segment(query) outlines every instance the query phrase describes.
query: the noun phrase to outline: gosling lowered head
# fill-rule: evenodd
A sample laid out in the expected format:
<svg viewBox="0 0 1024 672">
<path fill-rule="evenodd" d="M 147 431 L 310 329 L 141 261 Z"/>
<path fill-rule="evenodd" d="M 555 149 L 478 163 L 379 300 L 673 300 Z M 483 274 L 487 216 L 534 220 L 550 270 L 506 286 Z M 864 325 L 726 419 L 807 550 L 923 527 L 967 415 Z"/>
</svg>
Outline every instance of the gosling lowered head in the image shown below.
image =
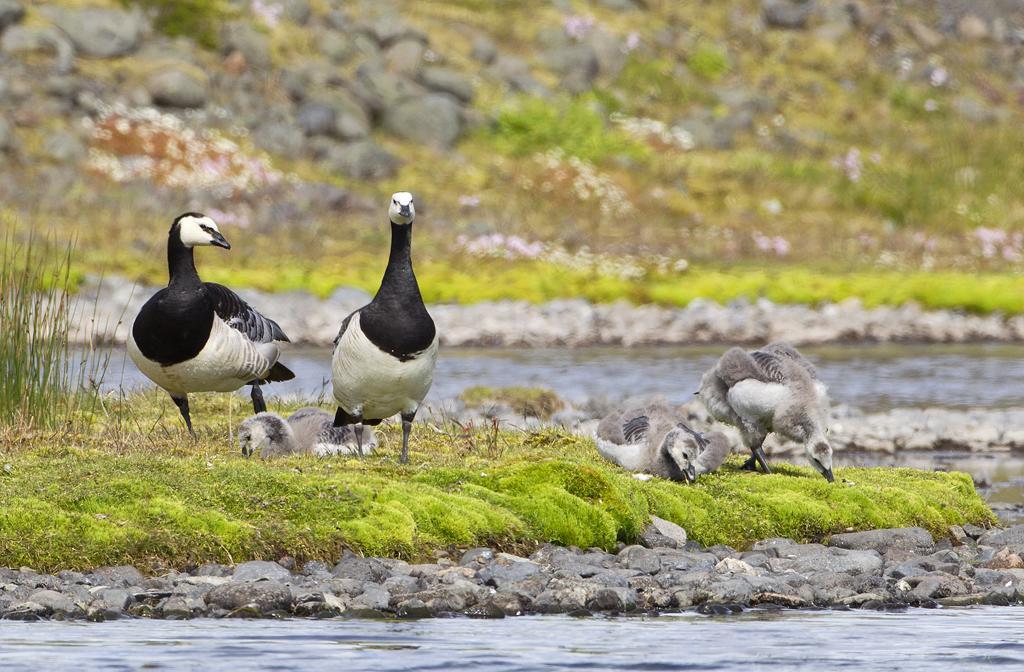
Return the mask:
<svg viewBox="0 0 1024 672">
<path fill-rule="evenodd" d="M 700 447 L 697 443 L 695 437 L 680 427 L 674 427 L 665 435 L 661 445 L 661 452 L 676 466 L 683 482 L 694 482 L 697 477 L 695 462 L 699 453 Z"/>
</svg>

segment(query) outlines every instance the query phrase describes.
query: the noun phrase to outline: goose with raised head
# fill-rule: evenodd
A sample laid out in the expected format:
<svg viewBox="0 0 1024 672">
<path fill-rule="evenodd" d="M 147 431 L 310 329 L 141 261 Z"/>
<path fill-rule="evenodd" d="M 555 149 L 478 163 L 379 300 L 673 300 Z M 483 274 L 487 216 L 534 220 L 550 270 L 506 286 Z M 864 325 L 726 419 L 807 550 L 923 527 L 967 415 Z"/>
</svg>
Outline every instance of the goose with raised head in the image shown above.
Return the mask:
<svg viewBox="0 0 1024 672">
<path fill-rule="evenodd" d="M 606 459 L 628 470 L 648 474 L 675 481 L 694 482 L 701 475 L 715 470 L 724 462 L 731 450 L 728 440 L 722 432 L 711 432 L 706 435 L 694 430 L 677 414 L 662 402 L 616 411 L 602 419 L 597 428 L 596 443 L 600 454 Z"/>
<path fill-rule="evenodd" d="M 393 194 L 389 208 L 391 246 L 389 260 L 379 289 L 371 302 L 346 317 L 335 340 L 332 362 L 333 394 L 338 406 L 334 426 L 354 425 L 358 444 L 362 445 L 363 425 L 375 425 L 396 414 L 401 414 L 403 433 L 401 463 L 408 463 L 408 445 L 412 422 L 432 383 L 438 351 L 438 336 L 434 323 L 423 302 L 412 264 L 411 241 L 415 210 L 412 195 L 404 191 Z"/>
<path fill-rule="evenodd" d="M 756 470 L 759 465 L 765 473 L 771 473 L 762 445 L 770 431 L 792 441 L 803 444 L 811 465 L 831 483 L 834 479 L 832 468 L 832 449 L 827 437 L 826 411 L 829 403 L 827 388 L 818 377 L 815 366 L 792 346 L 786 343 L 774 343 L 749 353 L 740 348 L 732 348 L 703 376 L 698 394 L 711 415 L 720 421 L 737 427 L 752 455 L 743 468 Z"/>
<path fill-rule="evenodd" d="M 254 412 L 266 411 L 260 384 L 293 379 L 294 374 L 278 361 L 280 354 L 278 343 L 289 340 L 276 322 L 260 314 L 231 290 L 221 285 L 201 281 L 194 264 L 194 248 L 202 246 L 230 247 L 214 220 L 200 213 L 188 212 L 177 217 L 170 228 L 167 247 L 169 278 L 168 285 L 154 294 L 143 306 L 134 321 L 127 340 L 127 349 L 130 357 L 142 373 L 168 393 L 177 406 L 190 433 L 195 436 L 189 412 L 188 394 L 195 392 L 229 392 L 250 385 Z"/>
</svg>

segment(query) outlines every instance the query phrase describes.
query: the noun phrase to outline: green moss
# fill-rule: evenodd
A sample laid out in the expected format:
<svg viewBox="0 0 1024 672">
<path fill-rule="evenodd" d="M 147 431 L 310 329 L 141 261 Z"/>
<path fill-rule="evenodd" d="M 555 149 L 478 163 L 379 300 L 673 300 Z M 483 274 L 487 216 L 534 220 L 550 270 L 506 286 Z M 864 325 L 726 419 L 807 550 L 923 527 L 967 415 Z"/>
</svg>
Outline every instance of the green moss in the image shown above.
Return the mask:
<svg viewBox="0 0 1024 672">
<path fill-rule="evenodd" d="M 550 429 L 533 433 L 500 431 L 495 438 L 483 430 L 417 429 L 410 467 L 395 464 L 401 434 L 393 424 L 382 427 L 380 453 L 366 460 L 295 458 L 274 462 L 243 459 L 227 433 L 240 417 L 228 414 L 237 401 L 227 395 L 195 398 L 192 417 L 199 422 L 200 440 L 193 444 L 159 395 L 146 394 L 109 409 L 111 416 L 80 423 L 85 428 L 54 443 L 52 437 L 26 436 L 0 449 L 6 469 L 0 472 L 0 564 L 51 570 L 130 562 L 151 569 L 209 561 L 232 562 L 290 554 L 299 559 L 334 560 L 343 546 L 367 554 L 420 558 L 439 548 L 483 544 L 523 551 L 544 542 L 611 549 L 618 542 L 633 542 L 653 514 L 683 525 L 693 539 L 705 544 L 725 543 L 741 548 L 762 537 L 786 536 L 805 541 L 818 540 L 838 531 L 919 525 L 942 537 L 950 524 L 990 524 L 995 520 L 966 475 L 898 469 L 837 468 L 837 483 L 828 484 L 810 469 L 779 464 L 770 476 L 741 471 L 737 458 L 693 487 L 656 479 L 644 483 L 599 458 L 591 441 Z M 147 436 L 125 431 L 124 427 L 153 428 Z M 502 448 L 495 453 L 485 446 L 494 439 Z"/>
<path fill-rule="evenodd" d="M 578 98 L 564 98 L 552 101 L 536 98 L 522 97 L 502 107 L 497 114 L 497 122 L 493 129 L 486 131 L 488 139 L 499 152 L 514 156 L 525 156 L 559 147 L 568 155 L 596 162 L 617 156 L 626 156 L 637 159 L 647 156 L 647 148 L 614 128 L 609 128 L 604 116 L 594 109 L 596 102 L 591 96 Z"/>
<path fill-rule="evenodd" d="M 728 73 L 730 66 L 727 52 L 719 46 L 704 41 L 700 43 L 696 49 L 689 57 L 687 63 L 691 71 L 697 76 L 704 80 L 713 82 L 718 80 Z"/>
<path fill-rule="evenodd" d="M 124 5 L 135 5 L 153 13 L 155 28 L 164 34 L 173 37 L 184 36 L 192 39 L 204 48 L 213 49 L 218 46 L 220 24 L 231 16 L 232 12 L 229 5 L 223 0 L 120 0 Z"/>
<path fill-rule="evenodd" d="M 489 404 L 500 403 L 508 404 L 516 414 L 544 419 L 549 419 L 554 413 L 563 408 L 564 403 L 554 392 L 546 388 L 524 387 L 518 386 L 497 388 L 484 386 L 476 386 L 465 389 L 458 397 L 470 408 L 478 408 Z"/>
</svg>

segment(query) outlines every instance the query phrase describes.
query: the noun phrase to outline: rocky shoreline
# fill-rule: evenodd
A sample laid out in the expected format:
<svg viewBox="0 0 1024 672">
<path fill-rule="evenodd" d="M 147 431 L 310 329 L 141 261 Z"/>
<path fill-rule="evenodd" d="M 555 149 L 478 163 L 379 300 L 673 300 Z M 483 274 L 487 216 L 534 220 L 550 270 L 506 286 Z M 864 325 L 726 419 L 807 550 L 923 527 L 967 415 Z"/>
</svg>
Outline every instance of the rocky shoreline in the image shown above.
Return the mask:
<svg viewBox="0 0 1024 672">
<path fill-rule="evenodd" d="M 682 309 L 649 305 L 635 306 L 627 303 L 593 304 L 577 298 L 538 304 L 519 301 L 488 302 L 470 305 L 430 305 L 444 346 L 531 347 L 629 346 L 735 343 L 761 343 L 784 339 L 798 345 L 844 342 L 923 342 L 927 343 L 1024 342 L 1024 316 L 976 315 L 955 311 L 929 311 L 912 304 L 896 307 L 865 308 L 857 299 L 822 306 L 780 305 L 763 299 L 752 302 L 739 301 L 724 305 L 698 299 Z M 274 294 L 252 290 L 239 291 L 243 298 L 277 320 L 295 343 L 322 346 L 332 343 L 343 318 L 372 298 L 364 291 L 343 287 L 324 300 L 303 292 Z M 87 280 L 78 295 L 78 307 L 71 334 L 72 342 L 87 343 L 94 338 L 102 342 L 124 343 L 132 317 L 157 287 L 141 286 L 123 278 L 111 277 Z"/>
<path fill-rule="evenodd" d="M 293 560 L 243 562 L 233 567 L 213 563 L 148 578 L 132 566 L 108 567 L 88 572 L 64 571 L 51 576 L 28 569 L 0 569 L 0 618 L 11 620 L 104 620 L 128 617 L 171 619 L 240 617 L 245 618 L 419 618 L 457 616 L 492 618 L 529 614 L 660 613 L 692 610 L 711 615 L 729 615 L 752 607 L 860 609 L 888 610 L 915 607 L 1024 604 L 1024 525 L 1001 529 L 952 526 L 948 538 L 936 540 L 921 527 L 836 534 L 825 544 L 800 544 L 788 539 L 765 539 L 743 552 L 726 546 L 704 547 L 687 539 L 684 529 L 656 518 L 642 535 L 640 545 L 621 546 L 616 553 L 544 545 L 527 558 L 482 548 L 438 556 L 434 562 L 415 564 L 388 558 L 364 558 L 348 553 L 333 567 L 314 560 L 297 569 Z"/>
</svg>

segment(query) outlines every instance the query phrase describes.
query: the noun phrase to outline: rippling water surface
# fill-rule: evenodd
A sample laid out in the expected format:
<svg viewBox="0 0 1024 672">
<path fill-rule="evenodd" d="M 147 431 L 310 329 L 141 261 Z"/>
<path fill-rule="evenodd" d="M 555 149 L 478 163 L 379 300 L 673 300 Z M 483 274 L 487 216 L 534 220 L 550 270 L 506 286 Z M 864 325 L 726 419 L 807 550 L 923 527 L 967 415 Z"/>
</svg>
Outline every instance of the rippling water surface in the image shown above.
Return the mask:
<svg viewBox="0 0 1024 672">
<path fill-rule="evenodd" d="M 0 665 L 7 672 L 77 670 L 180 670 L 225 671 L 302 670 L 306 672 L 346 670 L 402 671 L 429 670 L 840 670 L 979 670 L 1024 668 L 1020 608 L 913 610 L 900 613 L 751 611 L 737 616 L 712 618 L 690 614 L 655 617 L 610 618 L 524 617 L 492 621 L 449 619 L 414 621 L 270 621 L 206 620 L 181 622 L 136 620 L 101 623 L 0 623 Z"/>
<path fill-rule="evenodd" d="M 1001 407 L 1024 406 L 1024 347 L 1005 345 L 848 345 L 802 349 L 816 363 L 835 400 L 868 410 L 910 406 L 973 407 Z M 723 346 L 703 347 L 607 348 L 510 350 L 506 349 L 442 349 L 430 400 L 451 399 L 471 385 L 505 386 L 518 385 L 549 387 L 568 399 L 579 400 L 594 396 L 621 398 L 633 395 L 659 394 L 681 403 L 698 388 L 700 377 L 724 350 Z M 323 392 L 329 397 L 330 355 L 328 349 L 291 349 L 283 358 L 297 375 L 294 381 L 266 386 L 266 394 L 299 393 L 312 396 Z M 113 350 L 105 386 L 133 388 L 147 382 L 121 350 Z"/>
</svg>

